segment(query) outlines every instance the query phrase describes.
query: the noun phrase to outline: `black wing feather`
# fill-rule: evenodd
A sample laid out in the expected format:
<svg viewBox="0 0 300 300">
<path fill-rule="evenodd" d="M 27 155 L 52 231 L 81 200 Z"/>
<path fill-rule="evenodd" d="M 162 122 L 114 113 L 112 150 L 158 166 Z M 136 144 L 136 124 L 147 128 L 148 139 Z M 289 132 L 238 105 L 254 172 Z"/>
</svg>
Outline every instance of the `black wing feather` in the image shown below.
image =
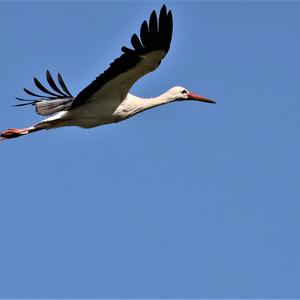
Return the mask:
<svg viewBox="0 0 300 300">
<path fill-rule="evenodd" d="M 142 24 L 140 31 L 140 35 L 142 43 L 145 48 L 149 47 L 149 30 L 148 25 L 146 21 L 145 20 Z M 126 53 L 123 49 L 127 47 L 123 47 L 122 50 L 122 51 Z M 133 49 L 132 51 L 134 51 Z"/>
<path fill-rule="evenodd" d="M 22 89 L 28 94 L 35 97 L 44 97 L 44 96 L 34 93 L 29 90 L 25 88 Z"/>
<path fill-rule="evenodd" d="M 46 74 L 46 78 L 49 85 L 53 90 L 60 94 L 57 94 L 49 90 L 42 85 L 37 78 L 34 77 L 34 82 L 37 87 L 43 92 L 49 95 L 41 95 L 33 92 L 25 88 L 24 89 L 25 92 L 30 95 L 38 98 L 34 99 L 28 99 L 20 98 L 16 97 L 17 100 L 22 101 L 27 103 L 16 104 L 17 107 L 29 105 L 35 105 L 37 113 L 44 115 L 50 115 L 59 111 L 65 110 L 70 108 L 72 102 L 73 102 L 74 98 L 69 91 L 66 86 L 60 74 L 58 72 L 58 80 L 61 87 L 66 93 L 66 94 L 62 92 L 54 81 L 50 72 L 47 69 Z"/>
<path fill-rule="evenodd" d="M 60 85 L 64 91 L 69 97 L 73 97 L 71 93 L 69 91 L 60 73 L 58 73 L 58 80 Z"/>
<path fill-rule="evenodd" d="M 49 70 L 47 70 L 46 73 L 46 77 L 47 81 L 52 89 L 61 95 L 65 97 L 68 95 L 65 94 L 59 89 L 54 81 L 52 76 Z"/>
<path fill-rule="evenodd" d="M 133 47 L 133 48 L 140 52 L 143 52 L 145 48 L 142 45 L 137 35 L 135 34 L 134 34 L 131 39 L 131 43 Z"/>
<path fill-rule="evenodd" d="M 125 54 L 134 55 L 135 55 L 135 50 L 128 48 L 124 46 L 121 48 L 121 51 L 125 53 Z M 111 63 L 110 66 L 112 65 Z"/>
<path fill-rule="evenodd" d="M 35 101 L 31 101 L 30 103 L 24 103 L 12 105 L 15 107 L 19 107 L 29 105 L 34 105 L 35 103 Z M 23 100 L 19 99 L 17 100 L 21 100 L 21 101 Z M 30 101 L 29 99 L 28 101 Z"/>
<path fill-rule="evenodd" d="M 154 41 L 158 32 L 157 22 L 157 18 L 155 10 L 154 10 L 151 15 L 150 18 L 149 23 L 149 27 L 151 35 L 150 39 L 151 37 Z M 163 10 L 164 9 L 161 9 L 160 14 L 161 16 L 161 14 Z"/>
<path fill-rule="evenodd" d="M 78 94 L 72 104 L 71 109 L 75 108 L 84 103 L 103 86 L 112 79 L 134 67 L 139 63 L 144 55 L 155 50 L 161 50 L 167 53 L 170 47 L 172 35 L 172 14 L 170 10 L 167 14 L 167 9 L 165 5 L 163 5 L 160 12 L 159 21 L 155 11 L 152 12 L 148 25 L 145 20 L 142 24 L 140 31 L 140 38 L 135 34 L 132 36 L 131 41 L 133 49 L 128 48 L 124 46 L 121 49 L 123 53 L 120 57 L 114 60 L 110 65 L 110 67 L 101 74 L 89 85 Z"/>
<path fill-rule="evenodd" d="M 60 95 L 54 93 L 45 88 L 39 81 L 35 76 L 34 78 L 34 82 L 37 87 L 42 91 L 47 94 L 57 97 L 60 97 Z"/>
<path fill-rule="evenodd" d="M 167 42 L 172 39 L 173 25 L 173 20 L 172 13 L 169 11 L 167 15 L 167 20 L 166 25 L 162 31 L 162 34 L 166 37 L 164 38 L 165 42 L 165 47 L 169 47 L 171 45 Z"/>
<path fill-rule="evenodd" d="M 162 30 L 163 30 L 166 17 L 167 17 L 167 10 L 165 5 L 164 4 L 160 12 L 159 19 L 159 29 Z"/>
</svg>

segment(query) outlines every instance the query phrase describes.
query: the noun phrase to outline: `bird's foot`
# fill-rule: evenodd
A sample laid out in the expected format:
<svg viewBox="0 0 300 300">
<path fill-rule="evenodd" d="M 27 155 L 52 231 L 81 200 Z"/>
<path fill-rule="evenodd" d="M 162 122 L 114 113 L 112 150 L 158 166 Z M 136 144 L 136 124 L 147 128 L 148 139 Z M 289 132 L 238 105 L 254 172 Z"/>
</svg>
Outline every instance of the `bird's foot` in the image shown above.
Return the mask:
<svg viewBox="0 0 300 300">
<path fill-rule="evenodd" d="M 22 135 L 30 133 L 29 132 L 29 128 L 18 129 L 16 128 L 11 128 L 1 132 L 0 133 L 0 140 L 4 140 L 18 137 Z"/>
</svg>

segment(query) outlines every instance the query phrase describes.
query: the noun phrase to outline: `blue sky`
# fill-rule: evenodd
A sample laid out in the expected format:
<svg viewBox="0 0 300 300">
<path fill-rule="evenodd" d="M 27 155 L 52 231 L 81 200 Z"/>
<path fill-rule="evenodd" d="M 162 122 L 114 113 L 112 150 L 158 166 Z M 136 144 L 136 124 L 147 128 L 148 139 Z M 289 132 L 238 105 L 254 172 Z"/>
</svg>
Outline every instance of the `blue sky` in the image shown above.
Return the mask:
<svg viewBox="0 0 300 300">
<path fill-rule="evenodd" d="M 300 193 L 299 189 L 300 143 L 299 135 L 300 83 L 300 2 L 165 2 L 174 14 L 174 34 L 170 51 L 158 70 L 139 81 L 131 93 L 145 97 L 155 96 L 177 84 L 216 100 L 218 105 L 199 103 L 175 103 L 153 109 L 121 123 L 87 130 L 73 127 L 37 133 L 26 137 L 1 143 L 0 260 L 0 297 L 95 297 L 161 297 L 261 297 L 300 297 L 300 253 L 299 230 Z M 32 108 L 13 108 L 14 96 L 23 96 L 22 87 L 33 88 L 33 75 L 44 81 L 45 71 L 61 72 L 72 93 L 76 94 L 108 66 L 120 53 L 121 46 L 130 44 L 130 38 L 153 9 L 160 9 L 162 1 L 144 2 L 0 2 L 1 54 L 1 92 L 0 125 L 2 129 L 28 126 L 41 119 Z"/>
</svg>

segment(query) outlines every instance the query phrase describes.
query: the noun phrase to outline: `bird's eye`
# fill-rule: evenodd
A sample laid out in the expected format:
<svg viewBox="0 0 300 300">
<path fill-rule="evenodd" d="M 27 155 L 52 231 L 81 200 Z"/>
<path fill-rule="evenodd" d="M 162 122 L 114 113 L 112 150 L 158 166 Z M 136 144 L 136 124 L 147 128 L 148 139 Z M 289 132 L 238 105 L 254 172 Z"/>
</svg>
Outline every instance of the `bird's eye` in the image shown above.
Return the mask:
<svg viewBox="0 0 300 300">
<path fill-rule="evenodd" d="M 189 93 L 185 90 L 182 90 L 183 95 L 184 94 L 185 94 Z"/>
</svg>

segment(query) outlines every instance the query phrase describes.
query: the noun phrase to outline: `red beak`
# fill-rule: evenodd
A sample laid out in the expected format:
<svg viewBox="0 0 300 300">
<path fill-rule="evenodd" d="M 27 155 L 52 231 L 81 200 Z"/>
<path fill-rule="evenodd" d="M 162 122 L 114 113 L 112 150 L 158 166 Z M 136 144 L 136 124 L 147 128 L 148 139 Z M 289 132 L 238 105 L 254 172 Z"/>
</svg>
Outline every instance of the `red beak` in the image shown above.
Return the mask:
<svg viewBox="0 0 300 300">
<path fill-rule="evenodd" d="M 216 104 L 216 102 L 212 100 L 207 98 L 200 95 L 198 95 L 195 93 L 190 92 L 188 95 L 188 99 L 193 100 L 195 100 L 208 103 L 215 104 Z"/>
</svg>

